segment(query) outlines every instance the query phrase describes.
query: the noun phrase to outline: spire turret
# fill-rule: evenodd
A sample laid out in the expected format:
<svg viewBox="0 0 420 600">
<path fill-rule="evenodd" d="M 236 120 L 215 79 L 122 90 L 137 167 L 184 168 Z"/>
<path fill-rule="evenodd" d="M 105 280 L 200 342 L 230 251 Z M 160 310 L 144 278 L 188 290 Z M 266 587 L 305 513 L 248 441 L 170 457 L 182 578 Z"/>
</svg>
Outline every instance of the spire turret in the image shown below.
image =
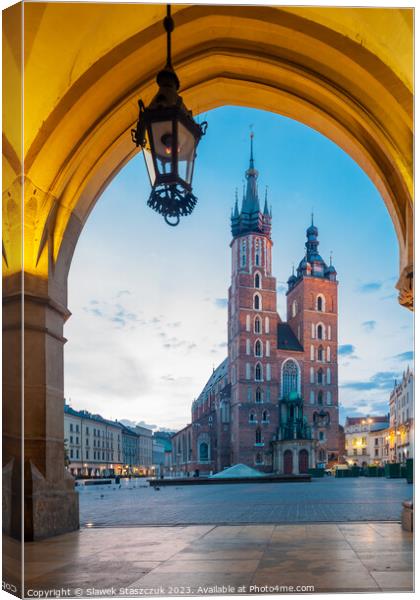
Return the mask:
<svg viewBox="0 0 420 600">
<path fill-rule="evenodd" d="M 246 181 L 246 190 L 244 185 L 241 213 L 236 214 L 236 206 L 231 219 L 232 237 L 252 232 L 260 233 L 269 237 L 271 232 L 271 215 L 268 209 L 267 191 L 265 198 L 264 211 L 261 213 L 258 192 L 257 180 L 259 175 L 255 166 L 253 140 L 255 135 L 251 131 L 250 140 L 250 152 L 249 167 L 245 173 Z"/>
<path fill-rule="evenodd" d="M 327 279 L 335 281 L 337 273 L 332 263 L 332 258 L 330 255 L 330 264 L 328 267 L 320 255 L 318 249 L 319 244 L 318 237 L 318 229 L 314 224 L 314 216 L 312 211 L 311 216 L 311 225 L 307 228 L 306 233 L 307 240 L 305 244 L 305 254 L 297 269 L 296 277 L 291 276 L 288 281 L 289 287 L 289 291 L 304 277 L 315 277 Z"/>
</svg>

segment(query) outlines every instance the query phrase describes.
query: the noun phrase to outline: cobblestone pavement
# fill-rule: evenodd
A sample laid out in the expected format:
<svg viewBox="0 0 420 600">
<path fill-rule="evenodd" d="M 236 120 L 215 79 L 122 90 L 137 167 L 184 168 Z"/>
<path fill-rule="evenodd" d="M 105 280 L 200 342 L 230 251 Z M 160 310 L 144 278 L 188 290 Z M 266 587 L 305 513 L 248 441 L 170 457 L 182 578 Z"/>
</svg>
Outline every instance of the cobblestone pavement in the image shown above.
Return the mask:
<svg viewBox="0 0 420 600">
<path fill-rule="evenodd" d="M 354 592 L 413 591 L 413 534 L 403 531 L 399 523 L 362 523 L 263 525 L 198 525 L 165 527 L 87 528 L 43 541 L 25 544 L 25 568 L 26 596 L 55 598 L 58 590 L 66 590 L 60 596 L 85 597 L 210 595 L 306 592 Z M 4 579 L 9 582 L 18 565 L 12 556 L 19 555 L 19 543 L 7 538 L 4 547 Z"/>
<path fill-rule="evenodd" d="M 157 492 L 144 480 L 122 480 L 121 487 L 115 485 L 85 486 L 77 487 L 80 495 L 80 525 L 109 526 L 214 524 L 334 522 L 369 521 L 391 521 L 400 519 L 402 500 L 412 499 L 413 487 L 403 479 L 368 478 L 338 479 L 328 477 L 305 483 L 238 484 L 162 487 Z"/>
</svg>

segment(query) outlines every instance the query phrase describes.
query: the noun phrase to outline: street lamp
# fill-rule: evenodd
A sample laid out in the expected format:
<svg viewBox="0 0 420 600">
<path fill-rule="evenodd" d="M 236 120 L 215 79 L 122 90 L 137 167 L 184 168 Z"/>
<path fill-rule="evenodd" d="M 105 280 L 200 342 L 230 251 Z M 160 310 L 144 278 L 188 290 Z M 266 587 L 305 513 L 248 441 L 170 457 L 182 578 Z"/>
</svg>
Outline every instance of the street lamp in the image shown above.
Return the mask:
<svg viewBox="0 0 420 600">
<path fill-rule="evenodd" d="M 174 29 L 174 22 L 171 16 L 171 7 L 167 4 L 167 15 L 163 22 L 167 35 L 167 58 L 165 67 L 158 74 L 156 80 L 159 90 L 148 107 L 139 99 L 139 117 L 136 129 L 131 130 L 133 140 L 137 147 L 141 146 L 152 189 L 147 205 L 163 216 L 168 225 L 177 226 L 181 217 L 191 214 L 198 200 L 192 192 L 192 179 L 197 146 L 207 127 L 207 121 L 199 124 L 194 121 L 192 113 L 184 104 L 178 93 L 180 83 L 171 63 L 171 33 Z"/>
</svg>

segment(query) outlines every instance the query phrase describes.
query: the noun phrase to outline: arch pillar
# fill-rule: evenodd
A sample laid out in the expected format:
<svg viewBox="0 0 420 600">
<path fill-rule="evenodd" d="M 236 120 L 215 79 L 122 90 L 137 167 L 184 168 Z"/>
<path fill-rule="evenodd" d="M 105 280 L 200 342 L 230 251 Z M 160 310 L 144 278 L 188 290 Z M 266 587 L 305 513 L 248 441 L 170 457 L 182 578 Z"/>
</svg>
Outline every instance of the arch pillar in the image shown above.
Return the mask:
<svg viewBox="0 0 420 600">
<path fill-rule="evenodd" d="M 63 336 L 63 326 L 70 314 L 66 307 L 48 294 L 48 280 L 31 275 L 23 279 L 18 275 L 5 280 L 3 292 L 3 339 L 5 346 L 3 365 L 3 418 L 4 428 L 3 439 L 4 523 L 3 528 L 6 534 L 21 540 L 23 520 L 25 540 L 37 540 L 77 529 L 79 525 L 78 494 L 74 491 L 74 479 L 64 468 L 64 360 L 63 351 L 65 340 Z M 22 515 L 22 491 L 24 515 Z"/>
</svg>

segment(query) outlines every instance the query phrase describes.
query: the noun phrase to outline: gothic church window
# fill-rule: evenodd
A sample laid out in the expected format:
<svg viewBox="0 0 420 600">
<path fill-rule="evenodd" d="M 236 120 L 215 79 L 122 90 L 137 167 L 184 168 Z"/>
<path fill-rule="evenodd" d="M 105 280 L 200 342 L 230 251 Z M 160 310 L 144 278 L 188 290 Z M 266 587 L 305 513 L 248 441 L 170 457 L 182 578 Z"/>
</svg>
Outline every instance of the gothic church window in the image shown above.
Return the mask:
<svg viewBox="0 0 420 600">
<path fill-rule="evenodd" d="M 282 371 L 282 394 L 283 398 L 288 398 L 291 392 L 299 392 L 298 385 L 299 373 L 299 369 L 297 364 L 292 360 L 288 360 L 283 364 Z"/>
<path fill-rule="evenodd" d="M 260 363 L 257 363 L 256 367 L 255 368 L 255 380 L 258 381 L 262 381 L 262 367 Z"/>
<path fill-rule="evenodd" d="M 258 238 L 255 243 L 255 264 L 256 266 L 260 266 L 261 260 L 261 242 Z"/>
<path fill-rule="evenodd" d="M 205 442 L 201 442 L 199 446 L 199 458 L 200 462 L 207 462 L 209 459 L 209 447 L 207 443 Z"/>
<path fill-rule="evenodd" d="M 255 343 L 255 356 L 258 357 L 262 357 L 262 345 L 260 340 L 257 340 Z"/>
<path fill-rule="evenodd" d="M 260 388 L 259 387 L 256 389 L 255 398 L 256 403 L 262 403 L 262 392 Z"/>
<path fill-rule="evenodd" d="M 318 360 L 322 362 L 324 358 L 324 354 L 323 347 L 321 346 L 319 346 L 318 351 Z"/>
<path fill-rule="evenodd" d="M 260 332 L 261 334 L 261 318 L 258 316 L 255 317 L 254 326 L 254 332 L 259 334 Z"/>
<path fill-rule="evenodd" d="M 323 403 L 323 393 L 324 392 L 320 391 L 318 393 L 318 405 L 322 405 Z"/>
<path fill-rule="evenodd" d="M 317 338 L 321 340 L 324 338 L 323 332 L 323 328 L 322 324 L 319 324 L 317 327 Z"/>
<path fill-rule="evenodd" d="M 250 423 L 254 423 L 255 421 L 255 415 L 252 411 L 249 415 L 249 421 Z"/>
<path fill-rule="evenodd" d="M 254 308 L 255 310 L 259 310 L 262 309 L 262 305 L 261 298 L 259 294 L 255 294 L 254 297 Z"/>
<path fill-rule="evenodd" d="M 327 368 L 327 376 L 326 378 L 327 384 L 331 384 L 331 369 L 329 368 Z"/>
<path fill-rule="evenodd" d="M 243 240 L 241 246 L 241 265 L 242 267 L 246 267 L 247 257 L 247 244 L 246 240 Z"/>
<path fill-rule="evenodd" d="M 266 410 L 264 410 L 262 414 L 262 422 L 266 423 L 267 421 L 268 423 L 268 414 Z"/>
<path fill-rule="evenodd" d="M 256 431 L 256 435 L 255 440 L 256 438 L 256 444 L 261 444 L 262 442 L 262 435 L 261 430 L 259 427 Z"/>
<path fill-rule="evenodd" d="M 324 312 L 325 310 L 325 300 L 323 296 L 322 295 L 318 295 L 317 297 L 316 304 L 316 309 L 319 311 Z"/>
<path fill-rule="evenodd" d="M 261 287 L 261 278 L 259 273 L 256 273 L 254 279 L 254 287 L 258 289 Z"/>
<path fill-rule="evenodd" d="M 317 373 L 317 382 L 318 384 L 322 384 L 323 382 L 323 370 L 324 369 L 320 368 Z"/>
</svg>

